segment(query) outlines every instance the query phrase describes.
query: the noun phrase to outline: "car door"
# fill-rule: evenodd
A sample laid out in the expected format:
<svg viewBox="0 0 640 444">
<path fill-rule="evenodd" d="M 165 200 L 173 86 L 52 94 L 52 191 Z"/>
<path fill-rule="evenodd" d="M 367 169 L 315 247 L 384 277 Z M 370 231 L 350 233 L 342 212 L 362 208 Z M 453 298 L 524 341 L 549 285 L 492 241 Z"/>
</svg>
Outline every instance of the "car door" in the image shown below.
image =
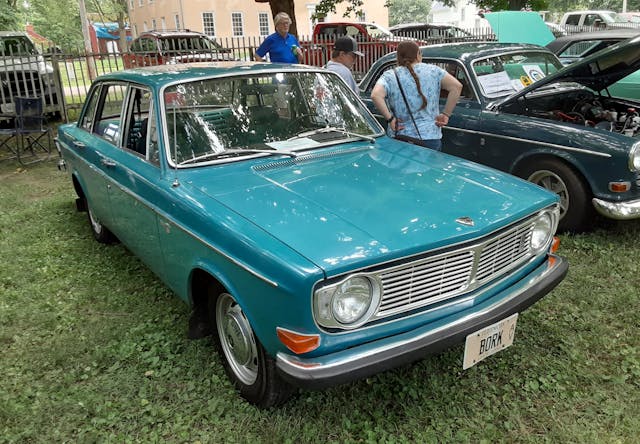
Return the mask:
<svg viewBox="0 0 640 444">
<path fill-rule="evenodd" d="M 98 130 L 100 117 L 97 112 L 104 107 L 106 91 L 101 83 L 97 83 L 90 91 L 86 106 L 78 124 L 78 131 L 69 132 L 69 144 L 61 140 L 68 154 L 74 157 L 73 164 L 75 170 L 74 174 L 79 180 L 88 206 L 94 217 L 106 226 L 110 226 L 112 222 L 108 192 L 109 184 L 108 178 L 104 173 L 104 166 L 101 162 L 104 150 L 110 148 L 110 144 L 104 140 Z"/>
<path fill-rule="evenodd" d="M 111 229 L 128 248 L 139 257 L 158 275 L 163 275 L 164 265 L 159 242 L 157 208 L 156 202 L 160 199 L 162 182 L 159 165 L 154 158 L 154 150 L 149 147 L 150 128 L 153 117 L 151 91 L 144 87 L 130 84 L 124 96 L 121 134 L 109 156 L 105 156 L 105 171 L 111 182 L 109 193 L 112 217 Z"/>
</svg>

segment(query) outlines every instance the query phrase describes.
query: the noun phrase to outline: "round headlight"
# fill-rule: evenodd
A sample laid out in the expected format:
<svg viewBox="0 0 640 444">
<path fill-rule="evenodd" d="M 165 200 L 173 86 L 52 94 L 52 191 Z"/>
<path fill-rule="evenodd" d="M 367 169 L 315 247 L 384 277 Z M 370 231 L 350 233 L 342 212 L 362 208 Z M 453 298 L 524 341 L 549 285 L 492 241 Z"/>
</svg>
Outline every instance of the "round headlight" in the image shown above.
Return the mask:
<svg viewBox="0 0 640 444">
<path fill-rule="evenodd" d="M 530 242 L 532 250 L 537 253 L 546 248 L 548 245 L 554 233 L 554 221 L 551 212 L 544 212 L 538 216 L 534 222 L 534 226 Z"/>
<path fill-rule="evenodd" d="M 632 172 L 636 172 L 640 171 L 640 142 L 636 142 L 630 151 L 629 158 L 629 168 Z"/>
<path fill-rule="evenodd" d="M 373 287 L 370 280 L 362 276 L 357 276 L 348 279 L 338 286 L 334 294 L 332 302 L 332 311 L 334 316 L 337 321 L 343 324 L 352 324 L 361 319 L 370 308 L 373 296 Z"/>
</svg>

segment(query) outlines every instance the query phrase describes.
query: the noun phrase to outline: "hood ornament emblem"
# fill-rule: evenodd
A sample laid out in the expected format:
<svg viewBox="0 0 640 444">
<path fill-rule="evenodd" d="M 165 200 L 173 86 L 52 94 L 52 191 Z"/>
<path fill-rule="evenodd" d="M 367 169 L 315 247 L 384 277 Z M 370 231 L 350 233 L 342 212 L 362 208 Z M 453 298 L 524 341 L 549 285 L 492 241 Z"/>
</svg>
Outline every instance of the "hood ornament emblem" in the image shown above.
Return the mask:
<svg viewBox="0 0 640 444">
<path fill-rule="evenodd" d="M 474 226 L 474 222 L 473 219 L 467 216 L 463 216 L 465 217 L 460 217 L 455 220 L 458 223 L 462 225 L 469 226 Z"/>
</svg>

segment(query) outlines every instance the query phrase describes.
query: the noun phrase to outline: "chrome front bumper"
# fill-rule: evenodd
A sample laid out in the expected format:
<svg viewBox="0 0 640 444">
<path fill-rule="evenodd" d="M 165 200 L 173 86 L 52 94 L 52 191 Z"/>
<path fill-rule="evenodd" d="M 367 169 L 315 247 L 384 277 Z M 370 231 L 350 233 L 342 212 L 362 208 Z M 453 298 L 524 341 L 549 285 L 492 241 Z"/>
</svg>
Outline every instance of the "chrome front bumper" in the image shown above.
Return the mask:
<svg viewBox="0 0 640 444">
<path fill-rule="evenodd" d="M 422 358 L 426 355 L 439 352 L 465 340 L 467 335 L 525 309 L 551 291 L 567 275 L 568 263 L 559 256 L 550 255 L 548 260 L 521 280 L 497 294 L 488 301 L 438 322 L 432 323 L 404 333 L 323 356 L 312 358 L 302 358 L 281 352 L 276 355 L 276 366 L 282 377 L 292 384 L 306 388 L 323 388 L 364 378 L 388 369 L 394 368 Z"/>
<path fill-rule="evenodd" d="M 606 217 L 619 220 L 624 220 L 640 218 L 640 199 L 636 200 L 620 202 L 614 202 L 593 198 L 592 202 L 597 212 Z"/>
</svg>

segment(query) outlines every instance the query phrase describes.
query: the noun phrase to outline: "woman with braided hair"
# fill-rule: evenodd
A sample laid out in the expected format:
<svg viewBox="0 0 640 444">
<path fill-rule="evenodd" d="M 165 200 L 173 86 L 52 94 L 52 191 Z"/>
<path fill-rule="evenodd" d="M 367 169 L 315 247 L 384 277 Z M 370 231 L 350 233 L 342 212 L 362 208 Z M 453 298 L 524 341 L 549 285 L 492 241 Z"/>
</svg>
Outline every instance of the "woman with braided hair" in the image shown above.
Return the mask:
<svg viewBox="0 0 640 444">
<path fill-rule="evenodd" d="M 416 42 L 406 41 L 399 43 L 397 50 L 397 68 L 384 72 L 372 90 L 371 97 L 374 104 L 388 122 L 388 131 L 391 136 L 437 150 L 441 149 L 442 127 L 447 124 L 460 95 L 463 86 L 458 80 L 446 71 L 434 65 L 422 63 L 422 54 Z M 441 88 L 449 92 L 443 111 L 439 111 L 439 100 Z"/>
</svg>

